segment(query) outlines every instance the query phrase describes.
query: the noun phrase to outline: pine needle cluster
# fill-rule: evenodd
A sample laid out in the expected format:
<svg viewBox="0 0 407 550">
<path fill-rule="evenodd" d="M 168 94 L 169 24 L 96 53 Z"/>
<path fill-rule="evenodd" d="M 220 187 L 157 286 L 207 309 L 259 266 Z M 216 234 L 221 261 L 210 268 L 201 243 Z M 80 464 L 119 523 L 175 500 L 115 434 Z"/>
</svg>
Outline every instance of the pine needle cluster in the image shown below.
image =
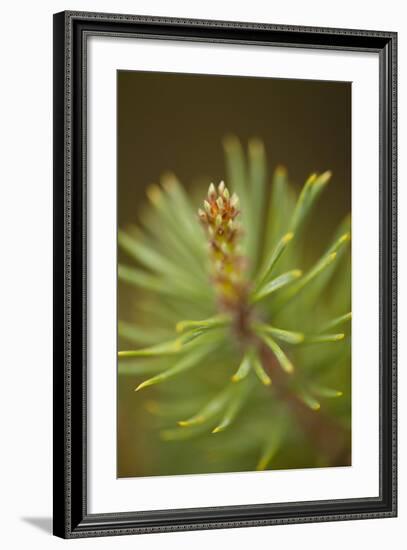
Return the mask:
<svg viewBox="0 0 407 550">
<path fill-rule="evenodd" d="M 134 400 L 145 391 L 152 394 L 143 403 L 151 417 L 149 441 L 151 452 L 157 455 L 145 474 L 194 473 L 317 466 L 345 465 L 350 463 L 350 420 L 351 416 L 350 383 L 350 216 L 343 220 L 322 255 L 314 258 L 312 246 L 306 245 L 307 223 L 316 213 L 317 201 L 331 179 L 330 171 L 310 175 L 297 197 L 282 166 L 275 170 L 270 185 L 263 142 L 250 139 L 246 154 L 236 137 L 228 137 L 224 143 L 228 183 L 211 184 L 199 207 L 173 174 L 164 175 L 160 184 L 148 188 L 150 206 L 141 215 L 141 227 L 119 231 L 118 242 L 129 261 L 118 268 L 120 282 L 133 287 L 136 295 L 134 321 L 119 320 L 119 374 L 121 387 L 130 385 L 136 379 Z"/>
</svg>

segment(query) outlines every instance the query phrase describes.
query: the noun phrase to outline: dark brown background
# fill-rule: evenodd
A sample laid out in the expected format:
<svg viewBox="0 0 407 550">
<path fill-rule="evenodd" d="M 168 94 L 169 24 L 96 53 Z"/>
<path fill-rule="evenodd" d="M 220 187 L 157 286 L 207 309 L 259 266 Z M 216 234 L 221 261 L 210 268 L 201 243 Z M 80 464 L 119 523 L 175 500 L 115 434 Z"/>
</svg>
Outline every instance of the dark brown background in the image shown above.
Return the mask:
<svg viewBox="0 0 407 550">
<path fill-rule="evenodd" d="M 300 187 L 311 172 L 331 169 L 334 174 L 328 193 L 324 193 L 318 210 L 319 220 L 315 231 L 320 231 L 322 225 L 329 233 L 350 209 L 351 157 L 351 83 L 278 79 L 125 71 L 118 71 L 118 225 L 123 226 L 136 221 L 138 205 L 147 185 L 157 181 L 163 171 L 172 170 L 188 188 L 193 182 L 226 179 L 221 140 L 227 134 L 236 134 L 245 146 L 248 137 L 258 137 L 264 141 L 270 170 L 281 164 L 287 166 L 292 183 Z"/>
</svg>

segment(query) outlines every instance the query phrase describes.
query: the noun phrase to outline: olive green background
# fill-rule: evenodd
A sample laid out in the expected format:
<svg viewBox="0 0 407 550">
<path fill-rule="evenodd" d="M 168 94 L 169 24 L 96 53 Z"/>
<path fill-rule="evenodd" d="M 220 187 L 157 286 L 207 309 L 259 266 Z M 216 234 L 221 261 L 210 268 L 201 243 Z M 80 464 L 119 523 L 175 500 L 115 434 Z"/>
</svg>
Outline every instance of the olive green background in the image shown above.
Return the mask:
<svg viewBox="0 0 407 550">
<path fill-rule="evenodd" d="M 145 188 L 158 180 L 164 171 L 173 171 L 184 186 L 194 191 L 201 190 L 205 193 L 209 182 L 224 179 L 227 184 L 221 138 L 228 134 L 235 134 L 246 148 L 248 137 L 258 137 L 264 142 L 271 179 L 272 172 L 279 165 L 284 165 L 288 170 L 290 181 L 299 189 L 311 172 L 332 170 L 334 177 L 320 199 L 307 231 L 311 257 L 316 257 L 328 243 L 336 227 L 351 209 L 351 83 L 166 73 L 117 71 L 117 89 L 118 227 L 123 228 L 137 222 L 139 213 L 146 202 Z M 118 380 L 118 477 L 150 475 L 151 444 L 148 432 L 148 415 L 130 387 Z M 125 320 L 132 317 L 133 290 L 125 285 L 118 285 L 118 317 Z"/>
</svg>

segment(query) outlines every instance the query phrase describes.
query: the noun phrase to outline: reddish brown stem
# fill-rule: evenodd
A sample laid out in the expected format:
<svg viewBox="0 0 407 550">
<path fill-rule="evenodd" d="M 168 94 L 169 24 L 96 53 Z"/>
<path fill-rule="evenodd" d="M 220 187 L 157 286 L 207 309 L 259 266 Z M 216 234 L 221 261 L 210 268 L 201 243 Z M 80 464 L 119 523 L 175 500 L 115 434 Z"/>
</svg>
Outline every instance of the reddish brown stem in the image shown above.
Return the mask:
<svg viewBox="0 0 407 550">
<path fill-rule="evenodd" d="M 319 450 L 322 455 L 331 466 L 343 466 L 351 464 L 350 447 L 350 436 L 349 432 L 330 418 L 320 411 L 314 411 L 304 404 L 298 396 L 290 389 L 289 382 L 290 375 L 284 373 L 270 350 L 261 344 L 260 349 L 263 367 L 267 370 L 273 381 L 273 386 L 281 400 L 282 398 L 289 406 L 298 423 L 302 428 L 304 432 L 307 436 Z"/>
</svg>

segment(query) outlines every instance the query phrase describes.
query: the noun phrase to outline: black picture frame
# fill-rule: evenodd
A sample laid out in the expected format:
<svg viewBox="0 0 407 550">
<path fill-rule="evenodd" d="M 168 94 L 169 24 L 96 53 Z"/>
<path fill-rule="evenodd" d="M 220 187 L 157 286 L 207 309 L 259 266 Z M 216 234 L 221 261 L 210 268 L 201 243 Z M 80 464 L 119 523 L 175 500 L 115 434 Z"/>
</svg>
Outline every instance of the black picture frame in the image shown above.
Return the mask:
<svg viewBox="0 0 407 550">
<path fill-rule="evenodd" d="M 397 255 L 396 245 L 397 109 L 396 68 L 397 34 L 392 32 L 289 26 L 221 21 L 214 21 L 66 11 L 54 15 L 54 334 L 54 535 L 65 538 L 85 537 L 312 522 L 393 517 L 397 515 L 397 402 L 396 379 Z M 111 36 L 140 36 L 160 39 L 234 43 L 379 53 L 380 63 L 380 150 L 379 154 L 380 194 L 380 344 L 379 356 L 380 368 L 380 497 L 286 503 L 101 514 L 88 514 L 87 509 L 87 466 L 86 462 L 87 432 L 86 300 L 87 296 L 86 255 L 86 81 L 87 37 L 101 33 Z"/>
</svg>

